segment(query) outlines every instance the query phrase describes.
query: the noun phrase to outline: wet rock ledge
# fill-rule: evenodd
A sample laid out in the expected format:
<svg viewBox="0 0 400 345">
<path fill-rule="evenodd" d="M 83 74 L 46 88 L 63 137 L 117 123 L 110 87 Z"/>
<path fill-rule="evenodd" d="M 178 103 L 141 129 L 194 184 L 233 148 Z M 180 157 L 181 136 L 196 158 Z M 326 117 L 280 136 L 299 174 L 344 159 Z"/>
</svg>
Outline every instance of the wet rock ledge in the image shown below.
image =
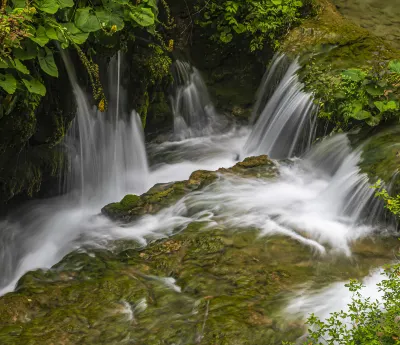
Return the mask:
<svg viewBox="0 0 400 345">
<path fill-rule="evenodd" d="M 157 184 L 151 188 L 148 192 L 140 196 L 134 195 L 127 195 L 119 202 L 109 204 L 102 209 L 102 213 L 113 220 L 127 222 L 132 221 L 145 214 L 154 214 L 166 207 L 170 206 L 190 192 L 201 190 L 215 181 L 222 175 L 233 175 L 241 177 L 272 178 L 278 176 L 278 166 L 265 155 L 254 157 L 249 157 L 230 168 L 222 168 L 216 171 L 211 171 L 199 170 L 192 173 L 188 180 L 162 184 Z"/>
</svg>

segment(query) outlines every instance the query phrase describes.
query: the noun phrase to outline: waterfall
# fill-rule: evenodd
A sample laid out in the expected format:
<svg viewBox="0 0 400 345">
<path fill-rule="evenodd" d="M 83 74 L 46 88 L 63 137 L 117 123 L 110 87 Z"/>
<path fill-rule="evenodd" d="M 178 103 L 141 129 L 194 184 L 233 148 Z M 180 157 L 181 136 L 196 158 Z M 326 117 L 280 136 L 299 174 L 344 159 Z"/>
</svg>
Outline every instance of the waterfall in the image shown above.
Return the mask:
<svg viewBox="0 0 400 345">
<path fill-rule="evenodd" d="M 301 90 L 304 86 L 300 83 L 297 73 L 300 68 L 299 62 L 295 61 L 288 67 L 286 72 L 275 91 L 261 112 L 253 127 L 253 129 L 245 146 L 245 151 L 246 155 L 253 154 L 269 154 L 272 158 L 281 159 L 292 157 L 295 155 L 300 155 L 309 149 L 315 136 L 316 117 L 314 116 L 315 106 L 311 95 Z M 278 66 L 284 59 L 282 58 L 277 58 L 269 72 L 258 93 L 258 98 L 256 105 L 261 106 L 264 95 L 263 90 L 267 90 L 265 84 L 270 80 L 274 80 L 274 73 L 280 73 Z"/>
<path fill-rule="evenodd" d="M 254 105 L 252 115 L 250 121 L 251 124 L 254 124 L 257 120 L 271 97 L 281 81 L 285 74 L 290 64 L 288 57 L 284 54 L 280 53 L 275 54 L 275 55 L 263 77 L 260 85 L 257 92 L 256 97 L 256 101 Z"/>
<path fill-rule="evenodd" d="M 78 84 L 74 69 L 69 58 L 63 53 L 64 60 L 77 102 L 77 114 L 67 138 L 67 145 L 71 149 L 73 164 L 69 183 L 70 189 L 79 190 L 81 194 L 81 202 L 86 203 L 94 199 L 98 202 L 108 202 L 131 191 L 144 190 L 147 184 L 148 166 L 142 127 L 138 114 L 134 111 L 130 113 L 124 108 L 126 96 L 121 84 L 121 53 L 111 60 L 109 68 L 109 104 L 108 109 L 104 114 L 89 105 L 88 98 Z"/>
<path fill-rule="evenodd" d="M 199 71 L 187 62 L 177 60 L 173 65 L 172 70 L 174 78 L 173 94 L 171 98 L 172 107 L 174 118 L 174 134 L 177 139 L 184 139 L 194 137 L 210 135 L 223 125 L 223 120 L 217 113 L 211 100 L 208 93 L 207 87 Z"/>
<path fill-rule="evenodd" d="M 329 210 L 324 210 L 324 212 L 332 212 L 345 219 L 345 221 L 352 224 L 357 224 L 361 222 L 371 224 L 376 224 L 384 220 L 384 213 L 382 201 L 374 197 L 375 192 L 372 188 L 367 175 L 362 173 L 359 166 L 363 144 L 356 149 L 352 149 L 347 134 L 339 134 L 324 139 L 313 147 L 305 156 L 302 162 L 302 166 L 309 170 L 321 172 L 325 174 L 330 178 L 330 182 L 326 189 L 320 194 L 314 206 L 318 208 L 324 200 L 329 200 Z"/>
<path fill-rule="evenodd" d="M 129 112 L 126 108 L 126 95 L 121 82 L 122 54 L 118 55 L 112 59 L 108 72 L 109 106 L 107 112 L 101 113 L 89 104 L 88 98 L 78 83 L 73 65 L 65 51 L 61 51 L 76 99 L 77 107 L 77 115 L 66 137 L 66 145 L 71 158 L 71 167 L 67 177 L 67 194 L 50 200 L 36 200 L 19 209 L 5 220 L 0 222 L 0 260 L 0 295 L 14 289 L 17 280 L 27 271 L 41 267 L 51 267 L 66 254 L 75 248 L 77 239 L 91 231 L 99 231 L 102 226 L 111 226 L 106 219 L 96 216 L 105 204 L 120 199 L 128 193 L 144 193 L 148 188 L 148 169 L 142 125 L 136 112 Z"/>
</svg>

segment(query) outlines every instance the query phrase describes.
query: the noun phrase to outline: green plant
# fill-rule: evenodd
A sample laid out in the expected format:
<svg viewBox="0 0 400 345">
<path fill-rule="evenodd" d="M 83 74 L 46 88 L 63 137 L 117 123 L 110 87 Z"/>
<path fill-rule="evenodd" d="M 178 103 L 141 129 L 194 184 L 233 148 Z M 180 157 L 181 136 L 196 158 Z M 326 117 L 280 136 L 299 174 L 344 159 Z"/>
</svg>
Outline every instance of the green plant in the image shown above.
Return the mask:
<svg viewBox="0 0 400 345">
<path fill-rule="evenodd" d="M 400 80 L 400 63 L 397 61 L 392 61 L 388 64 L 382 64 L 374 65 L 368 69 L 359 69 L 355 68 L 346 70 L 340 72 L 329 70 L 319 68 L 315 61 L 312 61 L 304 67 L 303 75 L 307 90 L 312 92 L 317 100 L 320 108 L 320 116 L 327 118 L 336 124 L 336 127 L 346 130 L 352 126 L 361 123 L 370 126 L 375 126 L 384 121 L 394 118 L 399 118 L 400 84 L 397 80 Z"/>
<path fill-rule="evenodd" d="M 376 189 L 377 190 L 375 194 L 376 197 L 382 200 L 385 204 L 385 208 L 386 208 L 393 214 L 397 216 L 400 216 L 400 195 L 396 195 L 395 197 L 389 195 L 388 191 L 384 188 L 382 186 L 382 181 L 378 180 L 372 188 Z"/>
<path fill-rule="evenodd" d="M 307 338 L 303 345 L 313 345 L 317 344 L 324 345 L 400 345 L 400 265 L 398 264 L 386 268 L 383 274 L 387 277 L 380 283 L 376 285 L 383 296 L 382 301 L 374 300 L 362 296 L 362 291 L 363 286 L 360 282 L 353 280 L 346 285 L 353 294 L 351 303 L 348 306 L 348 311 L 343 311 L 331 313 L 329 318 L 322 320 L 313 314 L 308 318 L 307 323 L 309 327 Z"/>
<path fill-rule="evenodd" d="M 277 47 L 279 43 L 278 39 L 283 35 L 294 25 L 298 23 L 301 16 L 301 11 L 305 5 L 305 1 L 299 0 L 245 0 L 223 1 L 212 0 L 207 1 L 205 5 L 201 4 L 198 5 L 198 11 L 202 11 L 202 19 L 198 22 L 203 26 L 210 26 L 216 29 L 216 31 L 212 38 L 218 41 L 225 43 L 231 42 L 235 35 L 243 35 L 250 40 L 250 50 L 254 51 L 262 49 L 266 41 Z"/>
<path fill-rule="evenodd" d="M 139 28 L 144 30 L 165 48 L 166 46 L 161 35 L 157 32 L 156 27 L 160 23 L 157 18 L 159 11 L 156 0 L 143 0 L 136 3 L 126 0 L 105 0 L 95 5 L 90 1 L 75 2 L 71 0 L 34 0 L 33 4 L 22 0 L 11 0 L 10 4 L 3 0 L 0 16 L 0 42 L 2 46 L 0 50 L 0 89 L 10 96 L 3 98 L 2 106 L 18 92 L 43 96 L 47 93 L 42 78 L 42 72 L 52 77 L 58 77 L 58 68 L 55 61 L 54 52 L 57 48 L 56 43 L 60 45 L 62 49 L 66 49 L 70 46 L 74 48 L 86 69 L 93 89 L 93 95 L 98 104 L 99 110 L 105 110 L 106 102 L 99 75 L 99 68 L 85 51 L 84 44 L 92 36 L 99 39 L 100 35 L 113 35 L 122 30 L 127 26 L 131 29 Z M 166 27 L 173 24 L 171 19 L 168 15 L 168 23 L 162 25 Z M 168 5 L 163 1 L 163 5 L 166 9 Z"/>
</svg>

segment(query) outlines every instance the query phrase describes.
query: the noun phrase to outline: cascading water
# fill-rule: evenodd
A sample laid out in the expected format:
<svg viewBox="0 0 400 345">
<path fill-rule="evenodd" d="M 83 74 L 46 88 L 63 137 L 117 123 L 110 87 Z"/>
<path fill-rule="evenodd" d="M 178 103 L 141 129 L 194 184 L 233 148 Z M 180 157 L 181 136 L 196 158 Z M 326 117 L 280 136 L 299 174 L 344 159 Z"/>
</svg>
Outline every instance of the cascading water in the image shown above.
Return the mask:
<svg viewBox="0 0 400 345">
<path fill-rule="evenodd" d="M 276 54 L 270 64 L 262 79 L 261 83 L 258 89 L 256 96 L 256 101 L 254 105 L 250 122 L 253 126 L 257 120 L 281 81 L 284 76 L 285 75 L 290 64 L 288 57 L 284 54 Z"/>
<path fill-rule="evenodd" d="M 121 55 L 120 54 L 111 61 L 109 75 L 109 89 L 118 91 L 110 94 L 110 108 L 104 115 L 91 108 L 85 94 L 78 84 L 73 66 L 68 57 L 63 53 L 64 60 L 77 101 L 77 116 L 67 136 L 66 145 L 70 151 L 72 168 L 68 178 L 68 195 L 46 201 L 38 201 L 33 205 L 29 204 L 1 223 L 0 239 L 2 264 L 0 268 L 0 294 L 11 290 L 20 276 L 27 271 L 39 267 L 48 267 L 52 265 L 75 246 L 74 242 L 80 234 L 96 224 L 96 215 L 105 204 L 121 197 L 128 192 L 141 193 L 147 189 L 148 168 L 142 128 L 138 115 L 133 111 L 130 115 L 124 108 L 124 91 L 120 86 Z M 24 216 L 20 217 L 21 212 Z"/>
<path fill-rule="evenodd" d="M 172 107 L 174 118 L 174 134 L 176 138 L 181 139 L 210 135 L 216 132 L 217 129 L 224 125 L 222 118 L 217 113 L 210 99 L 206 85 L 198 70 L 187 62 L 177 60 L 173 65 L 174 86 L 173 95 L 171 98 Z"/>
<path fill-rule="evenodd" d="M 77 116 L 68 135 L 67 141 L 70 148 L 75 148 L 75 154 L 72 175 L 71 188 L 80 191 L 83 203 L 87 205 L 90 200 L 94 200 L 100 205 L 119 197 L 128 191 L 144 191 L 147 187 L 148 166 L 142 128 L 138 114 L 133 111 L 130 115 L 124 107 L 125 92 L 121 87 L 120 72 L 122 55 L 118 53 L 117 57 L 113 58 L 110 64 L 109 80 L 110 98 L 109 107 L 106 113 L 101 113 L 90 107 L 86 96 L 77 82 L 74 69 L 68 57 L 64 55 L 64 59 L 77 102 Z"/>
<path fill-rule="evenodd" d="M 301 91 L 303 87 L 298 78 L 297 73 L 300 68 L 299 62 L 295 61 L 289 66 L 284 76 L 255 123 L 245 147 L 245 155 L 252 154 L 267 154 L 276 159 L 282 159 L 292 157 L 295 155 L 301 155 L 309 149 L 315 136 L 316 117 L 314 116 L 315 108 L 311 95 Z M 258 94 L 257 104 L 262 105 L 264 95 L 262 91 L 266 89 L 263 84 Z M 271 74 L 264 78 L 266 81 L 274 79 L 273 75 L 280 70 L 273 66 L 269 72 Z M 279 64 L 283 59 L 278 57 L 275 64 Z"/>
</svg>

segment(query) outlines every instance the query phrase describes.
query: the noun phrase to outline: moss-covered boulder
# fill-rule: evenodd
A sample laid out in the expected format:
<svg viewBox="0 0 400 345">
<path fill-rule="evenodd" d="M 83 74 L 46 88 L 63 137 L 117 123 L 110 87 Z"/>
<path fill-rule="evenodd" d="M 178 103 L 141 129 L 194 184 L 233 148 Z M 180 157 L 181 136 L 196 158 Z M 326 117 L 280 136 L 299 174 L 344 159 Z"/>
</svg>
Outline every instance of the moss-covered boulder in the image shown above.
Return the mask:
<svg viewBox="0 0 400 345">
<path fill-rule="evenodd" d="M 228 169 L 222 168 L 214 172 L 201 170 L 193 172 L 188 180 L 164 184 L 157 184 L 148 191 L 140 196 L 134 195 L 126 195 L 120 202 L 109 204 L 102 209 L 102 213 L 114 220 L 118 220 L 128 222 L 144 214 L 153 214 L 158 212 L 162 209 L 172 205 L 178 200 L 190 192 L 202 189 L 216 180 L 220 174 L 231 174 L 243 177 L 270 178 L 278 176 L 278 166 L 265 155 L 256 157 L 248 157 L 243 161 Z"/>
</svg>

